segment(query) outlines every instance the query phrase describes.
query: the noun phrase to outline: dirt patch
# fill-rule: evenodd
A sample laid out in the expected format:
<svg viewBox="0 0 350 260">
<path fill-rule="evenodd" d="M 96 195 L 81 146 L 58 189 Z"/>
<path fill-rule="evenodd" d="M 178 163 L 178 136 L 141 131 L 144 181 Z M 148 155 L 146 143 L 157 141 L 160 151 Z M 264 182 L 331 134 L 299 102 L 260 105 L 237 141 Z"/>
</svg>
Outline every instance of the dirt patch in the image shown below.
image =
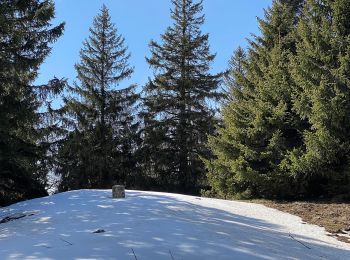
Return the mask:
<svg viewBox="0 0 350 260">
<path fill-rule="evenodd" d="M 274 208 L 279 210 L 285 212 L 301 217 L 303 221 L 312 224 L 324 227 L 330 236 L 335 236 L 339 240 L 345 242 L 350 243 L 350 203 L 317 202 L 280 202 L 264 200 L 254 200 L 251 202 L 262 204 L 268 207 Z"/>
</svg>

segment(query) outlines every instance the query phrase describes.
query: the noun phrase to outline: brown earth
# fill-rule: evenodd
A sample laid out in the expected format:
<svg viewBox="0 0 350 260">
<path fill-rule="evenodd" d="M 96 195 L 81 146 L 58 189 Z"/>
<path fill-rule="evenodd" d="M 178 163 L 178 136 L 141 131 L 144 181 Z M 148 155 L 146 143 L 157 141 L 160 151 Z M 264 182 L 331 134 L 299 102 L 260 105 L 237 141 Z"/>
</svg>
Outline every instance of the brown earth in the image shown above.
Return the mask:
<svg viewBox="0 0 350 260">
<path fill-rule="evenodd" d="M 274 208 L 279 210 L 285 212 L 301 217 L 303 221 L 312 224 L 324 227 L 330 236 L 335 236 L 339 240 L 345 242 L 350 243 L 350 203 L 319 202 L 280 202 L 265 200 L 254 200 L 251 202 L 262 204 L 268 207 Z"/>
</svg>

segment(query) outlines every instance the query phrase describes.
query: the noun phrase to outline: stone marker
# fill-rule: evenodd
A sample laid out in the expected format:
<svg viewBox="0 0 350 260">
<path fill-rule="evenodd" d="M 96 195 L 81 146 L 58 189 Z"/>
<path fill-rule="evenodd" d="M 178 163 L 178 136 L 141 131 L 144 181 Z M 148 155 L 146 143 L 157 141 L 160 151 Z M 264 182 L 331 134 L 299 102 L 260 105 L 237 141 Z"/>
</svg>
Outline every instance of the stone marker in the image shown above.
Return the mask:
<svg viewBox="0 0 350 260">
<path fill-rule="evenodd" d="M 114 185 L 112 188 L 112 197 L 115 198 L 125 198 L 125 186 L 121 185 Z"/>
</svg>

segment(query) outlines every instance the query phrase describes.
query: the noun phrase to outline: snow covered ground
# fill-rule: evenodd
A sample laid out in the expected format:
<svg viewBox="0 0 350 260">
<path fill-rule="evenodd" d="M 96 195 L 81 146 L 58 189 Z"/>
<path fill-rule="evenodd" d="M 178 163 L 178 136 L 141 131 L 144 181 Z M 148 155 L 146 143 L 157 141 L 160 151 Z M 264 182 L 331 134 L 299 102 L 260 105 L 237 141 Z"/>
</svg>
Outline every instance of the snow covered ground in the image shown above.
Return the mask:
<svg viewBox="0 0 350 260">
<path fill-rule="evenodd" d="M 90 259 L 154 260 L 161 259 L 174 260 L 237 259 L 350 259 L 350 245 L 338 241 L 326 235 L 324 229 L 311 225 L 303 224 L 300 218 L 261 205 L 239 202 L 201 198 L 174 194 L 134 191 L 127 191 L 126 199 L 112 199 L 110 191 L 83 190 L 64 193 L 44 198 L 24 202 L 0 209 L 0 220 L 5 216 L 17 213 L 35 214 L 20 219 L 0 224 L 0 259 Z M 106 232 L 92 233 L 100 229 Z"/>
</svg>

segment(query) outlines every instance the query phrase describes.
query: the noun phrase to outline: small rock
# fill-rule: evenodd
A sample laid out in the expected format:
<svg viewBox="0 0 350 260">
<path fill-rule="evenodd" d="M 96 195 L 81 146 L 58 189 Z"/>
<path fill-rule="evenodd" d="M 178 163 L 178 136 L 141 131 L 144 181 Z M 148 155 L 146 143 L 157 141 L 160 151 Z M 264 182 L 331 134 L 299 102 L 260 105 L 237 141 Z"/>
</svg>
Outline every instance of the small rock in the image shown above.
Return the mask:
<svg viewBox="0 0 350 260">
<path fill-rule="evenodd" d="M 112 197 L 115 198 L 125 198 L 125 186 L 121 185 L 114 185 L 112 188 Z"/>
</svg>

